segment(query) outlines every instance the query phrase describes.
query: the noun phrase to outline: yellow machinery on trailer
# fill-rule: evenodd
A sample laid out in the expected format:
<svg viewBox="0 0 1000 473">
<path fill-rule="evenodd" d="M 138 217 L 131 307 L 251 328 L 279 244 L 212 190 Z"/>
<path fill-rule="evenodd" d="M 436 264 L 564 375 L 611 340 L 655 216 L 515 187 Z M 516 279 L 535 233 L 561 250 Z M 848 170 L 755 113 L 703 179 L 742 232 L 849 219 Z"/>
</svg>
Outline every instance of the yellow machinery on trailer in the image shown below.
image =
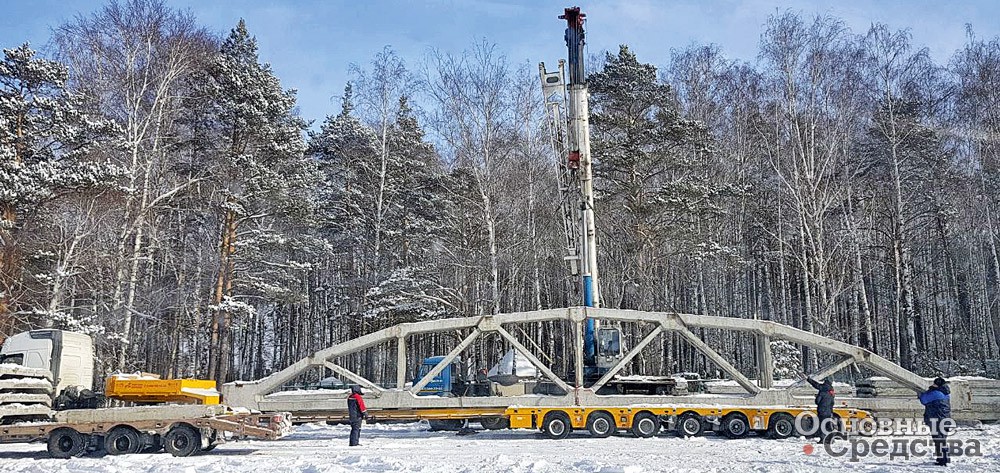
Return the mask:
<svg viewBox="0 0 1000 473">
<path fill-rule="evenodd" d="M 220 404 L 220 393 L 215 389 L 216 381 L 195 379 L 161 379 L 156 375 L 142 374 L 133 375 L 125 374 L 118 374 L 106 378 L 105 394 L 108 398 L 140 404 L 174 403 L 193 404 Z"/>
</svg>

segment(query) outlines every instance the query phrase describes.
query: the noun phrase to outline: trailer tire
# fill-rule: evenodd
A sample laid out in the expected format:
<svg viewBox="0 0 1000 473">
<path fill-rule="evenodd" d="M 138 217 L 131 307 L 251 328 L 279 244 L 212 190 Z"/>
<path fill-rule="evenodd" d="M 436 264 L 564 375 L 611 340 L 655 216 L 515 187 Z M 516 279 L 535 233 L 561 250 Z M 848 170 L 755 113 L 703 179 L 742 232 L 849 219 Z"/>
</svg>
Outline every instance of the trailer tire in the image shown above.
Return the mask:
<svg viewBox="0 0 1000 473">
<path fill-rule="evenodd" d="M 171 428 L 164 437 L 164 449 L 176 457 L 185 457 L 190 456 L 201 450 L 201 436 L 199 432 L 188 424 L 180 424 Z"/>
<path fill-rule="evenodd" d="M 727 437 L 733 439 L 743 438 L 749 435 L 751 429 L 748 420 L 744 414 L 737 412 L 733 412 L 723 417 L 721 421 L 721 429 L 723 434 Z"/>
<path fill-rule="evenodd" d="M 796 433 L 794 419 L 790 414 L 784 413 L 776 413 L 770 417 L 767 431 L 767 436 L 772 439 L 783 439 L 791 437 L 792 435 Z"/>
<path fill-rule="evenodd" d="M 549 412 L 544 418 L 542 424 L 542 431 L 546 437 L 555 440 L 565 439 L 572 431 L 572 427 L 570 421 L 569 416 L 563 412 Z"/>
<path fill-rule="evenodd" d="M 50 455 L 54 458 L 69 458 L 81 454 L 87 446 L 87 437 L 73 429 L 68 427 L 61 427 L 50 432 L 47 443 L 47 449 Z"/>
<path fill-rule="evenodd" d="M 643 411 L 643 412 L 638 413 L 633 417 L 631 431 L 634 436 L 641 438 L 650 438 L 656 435 L 660 428 L 659 418 L 651 413 Z"/>
<path fill-rule="evenodd" d="M 104 449 L 110 455 L 118 455 L 139 453 L 143 447 L 140 434 L 133 428 L 125 425 L 112 428 L 104 437 Z"/>
<path fill-rule="evenodd" d="M 694 412 L 686 412 L 677 417 L 675 430 L 678 436 L 685 437 L 692 437 L 701 435 L 704 431 L 704 423 L 702 417 L 698 414 Z"/>
<path fill-rule="evenodd" d="M 489 416 L 480 418 L 480 422 L 482 426 L 486 429 L 491 430 L 500 430 L 509 429 L 510 425 L 509 419 L 504 416 Z"/>
<path fill-rule="evenodd" d="M 593 413 L 588 417 L 587 424 L 587 429 L 591 435 L 596 438 L 606 438 L 612 435 L 617 431 L 617 427 L 615 423 L 615 419 L 607 412 L 599 411 Z"/>
</svg>

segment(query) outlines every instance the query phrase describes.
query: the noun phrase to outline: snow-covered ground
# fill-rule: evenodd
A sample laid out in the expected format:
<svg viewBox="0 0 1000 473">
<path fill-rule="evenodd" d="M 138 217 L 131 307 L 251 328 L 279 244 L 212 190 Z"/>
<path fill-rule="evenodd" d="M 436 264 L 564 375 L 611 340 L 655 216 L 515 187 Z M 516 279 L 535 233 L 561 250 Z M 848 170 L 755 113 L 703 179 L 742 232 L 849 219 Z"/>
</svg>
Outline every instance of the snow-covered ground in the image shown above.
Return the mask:
<svg viewBox="0 0 1000 473">
<path fill-rule="evenodd" d="M 165 453 L 62 460 L 48 459 L 43 445 L 0 445 L 0 472 L 46 473 L 67 472 L 105 472 L 122 473 L 145 472 L 223 473 L 244 472 L 267 473 L 292 472 L 419 472 L 433 473 L 460 472 L 481 473 L 504 472 L 592 472 L 613 473 L 718 471 L 801 472 L 816 471 L 891 472 L 944 470 L 933 465 L 928 457 L 905 460 L 882 458 L 864 458 L 854 464 L 822 453 L 803 454 L 803 446 L 815 444 L 799 438 L 776 441 L 753 437 L 740 440 L 729 440 L 714 436 L 686 439 L 665 435 L 650 439 L 639 439 L 624 435 L 601 440 L 577 434 L 562 441 L 548 440 L 531 431 L 482 432 L 467 437 L 447 432 L 429 432 L 425 423 L 395 425 L 364 425 L 361 447 L 347 447 L 348 427 L 311 424 L 297 427 L 296 432 L 278 441 L 254 441 L 226 444 L 209 453 L 187 458 L 175 458 Z M 994 425 L 980 429 L 962 429 L 956 436 L 961 439 L 982 438 L 984 456 L 975 458 L 957 457 L 948 471 L 980 472 L 1000 471 L 1000 426 Z"/>
</svg>

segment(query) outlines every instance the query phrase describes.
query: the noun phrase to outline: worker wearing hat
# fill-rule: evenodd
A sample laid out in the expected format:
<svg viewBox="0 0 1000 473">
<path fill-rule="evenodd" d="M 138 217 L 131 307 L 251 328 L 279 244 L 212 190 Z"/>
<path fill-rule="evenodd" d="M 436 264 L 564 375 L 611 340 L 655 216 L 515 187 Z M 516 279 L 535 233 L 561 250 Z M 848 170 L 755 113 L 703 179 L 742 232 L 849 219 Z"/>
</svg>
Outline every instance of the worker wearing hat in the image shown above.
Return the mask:
<svg viewBox="0 0 1000 473">
<path fill-rule="evenodd" d="M 351 387 L 351 393 L 347 399 L 349 418 L 351 429 L 349 441 L 349 446 L 359 446 L 361 426 L 363 419 L 367 417 L 367 410 L 362 397 L 362 391 L 360 386 L 355 385 Z"/>
<path fill-rule="evenodd" d="M 920 394 L 919 399 L 925 408 L 924 415 L 924 422 L 930 429 L 935 449 L 936 465 L 945 466 L 950 462 L 947 441 L 947 437 L 954 424 L 950 420 L 950 390 L 947 381 L 941 377 L 937 377 L 927 391 Z"/>
</svg>

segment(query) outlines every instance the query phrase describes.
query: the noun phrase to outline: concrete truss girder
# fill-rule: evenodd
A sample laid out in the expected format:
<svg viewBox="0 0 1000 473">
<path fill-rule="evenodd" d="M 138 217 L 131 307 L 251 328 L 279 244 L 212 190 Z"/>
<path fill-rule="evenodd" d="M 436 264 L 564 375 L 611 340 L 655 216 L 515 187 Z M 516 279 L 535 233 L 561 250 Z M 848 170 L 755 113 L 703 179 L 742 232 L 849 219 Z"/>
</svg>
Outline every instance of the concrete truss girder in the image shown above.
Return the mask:
<svg viewBox="0 0 1000 473">
<path fill-rule="evenodd" d="M 468 405 L 489 405 L 498 401 L 460 399 L 444 401 L 436 397 L 416 396 L 424 387 L 479 336 L 486 333 L 497 333 L 523 354 L 549 378 L 567 392 L 567 396 L 544 396 L 545 402 L 592 403 L 601 396 L 595 394 L 596 389 L 605 384 L 658 335 L 668 332 L 676 332 L 715 363 L 746 390 L 758 403 L 769 399 L 778 400 L 789 396 L 776 394 L 779 390 L 769 389 L 768 369 L 760 369 L 762 386 L 758 387 L 717 352 L 692 332 L 691 328 L 699 328 L 746 332 L 757 336 L 758 360 L 771 360 L 769 340 L 782 339 L 840 356 L 840 360 L 819 373 L 828 376 L 851 364 L 865 366 L 916 391 L 926 389 L 927 380 L 865 349 L 771 321 L 702 315 L 600 308 L 571 307 L 564 308 L 405 323 L 384 329 L 320 350 L 261 380 L 226 383 L 223 387 L 223 396 L 227 404 L 258 409 L 266 405 L 273 406 L 284 405 L 279 400 L 265 399 L 266 395 L 275 391 L 283 384 L 316 366 L 325 366 L 374 391 L 376 396 L 386 403 L 399 406 L 436 406 L 446 402 Z M 655 327 L 610 372 L 589 388 L 582 386 L 582 324 L 587 318 L 631 323 L 644 322 Z M 572 385 L 559 378 L 507 330 L 503 325 L 541 322 L 564 321 L 573 325 L 574 364 L 577 373 Z M 404 390 L 406 360 L 406 340 L 409 336 L 431 333 L 460 333 L 469 329 L 473 332 L 464 338 L 445 358 L 409 389 Z M 383 389 L 359 375 L 331 362 L 333 358 L 358 352 L 394 340 L 397 352 L 396 389 Z"/>
</svg>

